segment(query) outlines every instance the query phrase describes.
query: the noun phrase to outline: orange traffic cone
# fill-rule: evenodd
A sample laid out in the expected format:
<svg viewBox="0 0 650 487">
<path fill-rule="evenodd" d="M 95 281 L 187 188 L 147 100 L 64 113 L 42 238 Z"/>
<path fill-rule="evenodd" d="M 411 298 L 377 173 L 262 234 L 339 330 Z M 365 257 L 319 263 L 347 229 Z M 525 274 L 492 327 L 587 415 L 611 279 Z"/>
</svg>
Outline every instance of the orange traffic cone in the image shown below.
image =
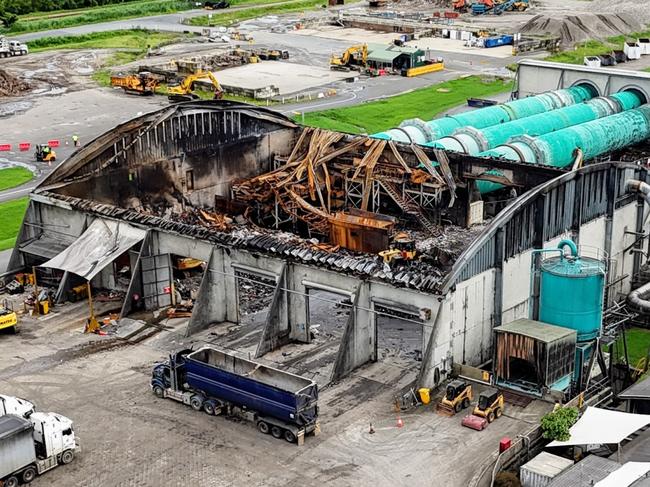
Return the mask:
<svg viewBox="0 0 650 487">
<path fill-rule="evenodd" d="M 396 424 L 397 428 L 400 428 L 404 426 L 404 423 L 400 416 L 397 417 L 397 422 Z"/>
</svg>

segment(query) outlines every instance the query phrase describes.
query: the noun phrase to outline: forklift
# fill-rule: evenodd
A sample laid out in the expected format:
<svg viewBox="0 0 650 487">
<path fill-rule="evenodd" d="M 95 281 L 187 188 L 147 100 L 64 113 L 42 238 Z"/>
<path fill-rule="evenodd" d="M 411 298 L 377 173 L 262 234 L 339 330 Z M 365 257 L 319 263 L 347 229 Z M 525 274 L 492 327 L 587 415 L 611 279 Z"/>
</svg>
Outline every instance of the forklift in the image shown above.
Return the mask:
<svg viewBox="0 0 650 487">
<path fill-rule="evenodd" d="M 483 430 L 488 424 L 493 422 L 497 418 L 502 416 L 504 408 L 504 397 L 502 393 L 496 389 L 489 388 L 481 392 L 479 395 L 478 403 L 474 409 L 472 414 L 463 418 L 462 425 L 479 431 Z"/>
<path fill-rule="evenodd" d="M 438 413 L 445 415 L 451 416 L 459 412 L 463 409 L 468 408 L 473 397 L 472 386 L 463 380 L 454 380 L 447 385 L 445 394 L 438 404 L 436 409 Z"/>
<path fill-rule="evenodd" d="M 37 162 L 52 162 L 56 160 L 56 153 L 46 144 L 37 144 L 35 151 L 35 158 Z"/>
</svg>

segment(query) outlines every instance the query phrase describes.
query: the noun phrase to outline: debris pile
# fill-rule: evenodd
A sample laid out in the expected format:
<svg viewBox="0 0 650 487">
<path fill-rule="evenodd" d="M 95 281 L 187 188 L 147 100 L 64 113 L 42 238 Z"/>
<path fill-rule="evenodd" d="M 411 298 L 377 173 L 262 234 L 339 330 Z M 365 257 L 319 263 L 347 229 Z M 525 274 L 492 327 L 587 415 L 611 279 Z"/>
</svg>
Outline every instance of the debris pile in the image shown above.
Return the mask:
<svg viewBox="0 0 650 487">
<path fill-rule="evenodd" d="M 589 39 L 605 39 L 609 37 L 628 34 L 632 32 L 642 31 L 644 26 L 639 20 L 639 18 L 626 13 L 593 14 L 589 13 L 584 13 L 579 15 L 563 16 L 537 15 L 530 20 L 519 29 L 521 33 L 532 35 L 550 35 L 561 39 L 562 43 L 568 46 Z"/>
<path fill-rule="evenodd" d="M 455 185 L 446 160 L 440 160 L 438 165 L 434 165 L 417 145 L 411 147 L 422 169 L 412 168 L 404 159 L 392 141 L 376 140 L 360 137 L 348 141 L 343 134 L 305 127 L 288 159 L 276 170 L 235 184 L 232 189 L 234 200 L 258 206 L 258 215 L 274 215 L 277 220 L 287 216 L 294 221 L 300 220 L 308 225 L 310 232 L 320 235 L 327 235 L 336 211 L 340 211 L 352 206 L 367 212 L 371 207 L 372 194 L 377 184 L 407 220 L 412 220 L 431 235 L 438 234 L 438 226 L 433 222 L 425 209 L 405 194 L 409 188 L 427 192 L 427 200 L 440 207 L 445 195 L 453 202 Z M 359 187 L 356 201 L 351 201 L 350 186 Z M 280 208 L 285 215 L 273 214 L 276 208 Z"/>
<path fill-rule="evenodd" d="M 26 82 L 12 75 L 5 70 L 0 69 L 0 97 L 9 96 L 16 96 L 30 89 L 30 85 Z"/>
</svg>

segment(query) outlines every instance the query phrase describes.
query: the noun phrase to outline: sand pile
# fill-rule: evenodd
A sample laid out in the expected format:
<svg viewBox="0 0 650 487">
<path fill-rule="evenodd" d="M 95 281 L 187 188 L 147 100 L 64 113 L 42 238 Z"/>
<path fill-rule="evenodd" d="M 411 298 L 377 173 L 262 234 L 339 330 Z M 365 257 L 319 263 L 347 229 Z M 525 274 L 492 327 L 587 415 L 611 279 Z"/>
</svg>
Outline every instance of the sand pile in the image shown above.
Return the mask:
<svg viewBox="0 0 650 487">
<path fill-rule="evenodd" d="M 7 96 L 16 96 L 30 88 L 29 84 L 1 69 L 0 70 L 0 97 Z"/>
<path fill-rule="evenodd" d="M 590 39 L 602 39 L 623 34 L 644 30 L 644 24 L 631 14 L 625 13 L 616 14 L 604 13 L 602 14 L 583 14 L 572 16 L 537 15 L 520 28 L 520 32 L 533 35 L 550 35 L 559 37 L 564 45 L 572 45 L 578 42 Z"/>
</svg>

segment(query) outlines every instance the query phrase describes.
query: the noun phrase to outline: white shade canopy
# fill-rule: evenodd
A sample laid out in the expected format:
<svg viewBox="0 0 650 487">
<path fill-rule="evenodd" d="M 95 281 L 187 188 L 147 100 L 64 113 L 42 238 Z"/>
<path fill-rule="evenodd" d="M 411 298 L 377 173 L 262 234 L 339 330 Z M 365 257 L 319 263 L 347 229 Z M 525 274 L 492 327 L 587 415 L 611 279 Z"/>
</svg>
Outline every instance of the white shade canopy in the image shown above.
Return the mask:
<svg viewBox="0 0 650 487">
<path fill-rule="evenodd" d="M 570 438 L 566 441 L 552 441 L 548 447 L 563 446 L 609 444 L 618 444 L 629 435 L 642 428 L 650 423 L 650 415 L 635 414 L 609 410 L 592 407 L 588 407 L 582 416 L 570 429 Z"/>
</svg>

